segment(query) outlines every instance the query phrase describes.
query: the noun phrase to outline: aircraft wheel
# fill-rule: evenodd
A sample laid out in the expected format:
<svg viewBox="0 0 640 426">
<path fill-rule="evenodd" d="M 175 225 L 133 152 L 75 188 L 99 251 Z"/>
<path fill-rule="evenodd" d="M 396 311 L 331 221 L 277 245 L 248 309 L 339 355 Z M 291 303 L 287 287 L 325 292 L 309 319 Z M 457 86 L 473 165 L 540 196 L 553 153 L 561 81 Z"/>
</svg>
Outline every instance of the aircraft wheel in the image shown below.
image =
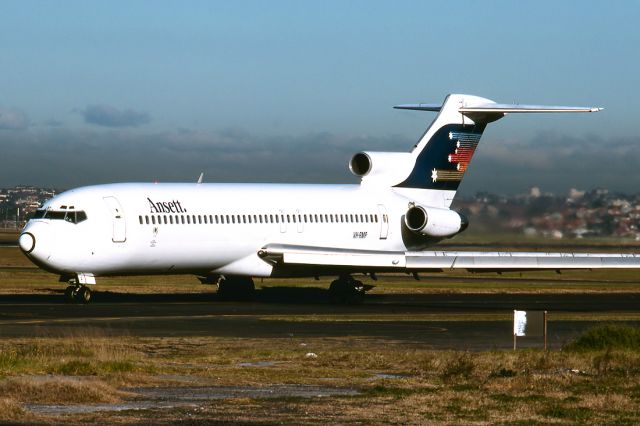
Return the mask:
<svg viewBox="0 0 640 426">
<path fill-rule="evenodd" d="M 65 300 L 69 303 L 74 303 L 75 301 L 75 286 L 71 285 L 69 285 L 65 290 L 64 296 L 65 294 Z"/>
<path fill-rule="evenodd" d="M 365 295 L 365 288 L 362 282 L 349 277 L 345 278 L 340 278 L 332 282 L 329 288 L 329 296 L 331 303 L 342 304 L 359 304 L 363 303 Z"/>
<path fill-rule="evenodd" d="M 220 300 L 231 301 L 242 301 L 251 300 L 255 293 L 255 286 L 251 277 L 223 277 L 218 282 L 218 295 Z"/>
<path fill-rule="evenodd" d="M 92 297 L 92 292 L 88 287 L 84 285 L 72 284 L 67 287 L 64 292 L 65 300 L 69 303 L 83 304 L 87 304 L 91 301 Z"/>
<path fill-rule="evenodd" d="M 91 301 L 92 297 L 92 293 L 90 289 L 89 288 L 85 286 L 81 286 L 78 290 L 75 295 L 75 299 L 77 303 L 86 304 L 87 304 Z"/>
</svg>

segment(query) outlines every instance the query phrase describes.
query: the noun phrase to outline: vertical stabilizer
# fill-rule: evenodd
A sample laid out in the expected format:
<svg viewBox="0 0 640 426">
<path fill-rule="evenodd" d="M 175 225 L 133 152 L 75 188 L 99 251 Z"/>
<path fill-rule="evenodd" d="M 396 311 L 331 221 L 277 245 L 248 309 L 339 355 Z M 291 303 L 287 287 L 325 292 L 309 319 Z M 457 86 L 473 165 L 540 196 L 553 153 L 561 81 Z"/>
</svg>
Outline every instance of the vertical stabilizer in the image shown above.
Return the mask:
<svg viewBox="0 0 640 426">
<path fill-rule="evenodd" d="M 394 186 L 400 188 L 411 188 L 456 191 L 468 168 L 488 121 L 481 121 L 477 122 L 462 113 L 460 109 L 470 105 L 480 105 L 493 104 L 493 101 L 475 96 L 450 94 L 442 105 L 436 118 L 413 149 L 412 154 L 414 161 L 414 167 L 404 181 Z M 401 105 L 397 109 L 436 110 L 433 106 L 409 105 Z"/>
<path fill-rule="evenodd" d="M 595 107 L 531 105 L 515 104 L 499 104 L 487 99 L 470 95 L 451 94 L 446 97 L 442 105 L 424 104 L 400 105 L 394 108 L 424 111 L 438 111 L 438 115 L 411 152 L 411 160 L 407 163 L 413 166 L 404 179 L 392 186 L 412 197 L 439 205 L 441 199 L 443 207 L 449 207 L 474 155 L 486 125 L 511 113 L 558 113 L 597 112 L 603 109 Z"/>
</svg>

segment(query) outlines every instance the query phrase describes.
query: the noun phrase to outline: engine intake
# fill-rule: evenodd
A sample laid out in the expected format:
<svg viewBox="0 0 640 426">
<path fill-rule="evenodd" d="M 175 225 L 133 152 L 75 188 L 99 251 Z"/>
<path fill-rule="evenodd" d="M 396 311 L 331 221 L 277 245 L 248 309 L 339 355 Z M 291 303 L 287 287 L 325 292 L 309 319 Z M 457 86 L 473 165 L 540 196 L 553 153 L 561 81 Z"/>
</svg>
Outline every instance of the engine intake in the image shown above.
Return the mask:
<svg viewBox="0 0 640 426">
<path fill-rule="evenodd" d="M 361 152 L 354 155 L 351 160 L 349 164 L 350 169 L 354 175 L 359 176 L 364 176 L 368 174 L 371 170 L 372 166 L 372 162 L 370 157 L 366 152 Z"/>
<path fill-rule="evenodd" d="M 369 185 L 392 186 L 403 181 L 412 169 L 416 159 L 409 153 L 397 152 L 384 152 L 364 151 L 355 154 L 351 159 L 349 163 L 349 168 L 353 174 L 361 178 L 362 185 Z"/>
<path fill-rule="evenodd" d="M 429 207 L 417 206 L 412 206 L 407 211 L 405 215 L 405 225 L 413 232 L 432 237 L 451 237 L 465 230 L 468 226 L 468 221 L 466 217 L 452 210 Z"/>
</svg>

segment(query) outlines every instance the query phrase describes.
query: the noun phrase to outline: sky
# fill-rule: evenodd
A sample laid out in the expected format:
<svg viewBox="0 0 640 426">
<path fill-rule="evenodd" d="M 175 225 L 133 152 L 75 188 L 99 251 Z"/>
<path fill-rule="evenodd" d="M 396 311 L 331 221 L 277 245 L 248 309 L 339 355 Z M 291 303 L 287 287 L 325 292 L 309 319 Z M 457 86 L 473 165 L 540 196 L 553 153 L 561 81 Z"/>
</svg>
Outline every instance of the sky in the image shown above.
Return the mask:
<svg viewBox="0 0 640 426">
<path fill-rule="evenodd" d="M 640 65 L 640 1 L 593 2 L 589 1 L 468 1 L 446 2 L 406 1 L 114 1 L 67 1 L 3 1 L 0 16 L 0 187 L 24 184 L 61 188 L 110 182 L 195 181 L 203 171 L 207 182 L 285 182 L 358 183 L 347 169 L 350 157 L 359 150 L 408 151 L 433 119 L 433 113 L 392 110 L 396 103 L 441 102 L 448 93 L 468 93 L 504 102 L 605 107 L 597 114 L 509 116 L 489 126 L 460 188 L 467 196 L 479 191 L 520 194 L 533 186 L 554 192 L 601 187 L 631 193 L 640 189 L 640 138 L 635 131 Z"/>
</svg>

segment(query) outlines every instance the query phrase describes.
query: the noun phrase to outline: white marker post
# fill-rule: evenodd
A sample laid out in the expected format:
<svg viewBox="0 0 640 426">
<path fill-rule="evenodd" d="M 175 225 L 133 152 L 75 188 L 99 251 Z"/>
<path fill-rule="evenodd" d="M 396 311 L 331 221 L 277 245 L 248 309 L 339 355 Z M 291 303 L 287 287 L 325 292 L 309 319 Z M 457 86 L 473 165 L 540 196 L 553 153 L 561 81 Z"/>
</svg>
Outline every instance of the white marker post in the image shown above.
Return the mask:
<svg viewBox="0 0 640 426">
<path fill-rule="evenodd" d="M 547 350 L 547 311 L 524 311 L 514 310 L 513 329 L 513 349 L 516 350 L 517 346 L 517 337 L 544 337 L 544 350 Z"/>
</svg>

